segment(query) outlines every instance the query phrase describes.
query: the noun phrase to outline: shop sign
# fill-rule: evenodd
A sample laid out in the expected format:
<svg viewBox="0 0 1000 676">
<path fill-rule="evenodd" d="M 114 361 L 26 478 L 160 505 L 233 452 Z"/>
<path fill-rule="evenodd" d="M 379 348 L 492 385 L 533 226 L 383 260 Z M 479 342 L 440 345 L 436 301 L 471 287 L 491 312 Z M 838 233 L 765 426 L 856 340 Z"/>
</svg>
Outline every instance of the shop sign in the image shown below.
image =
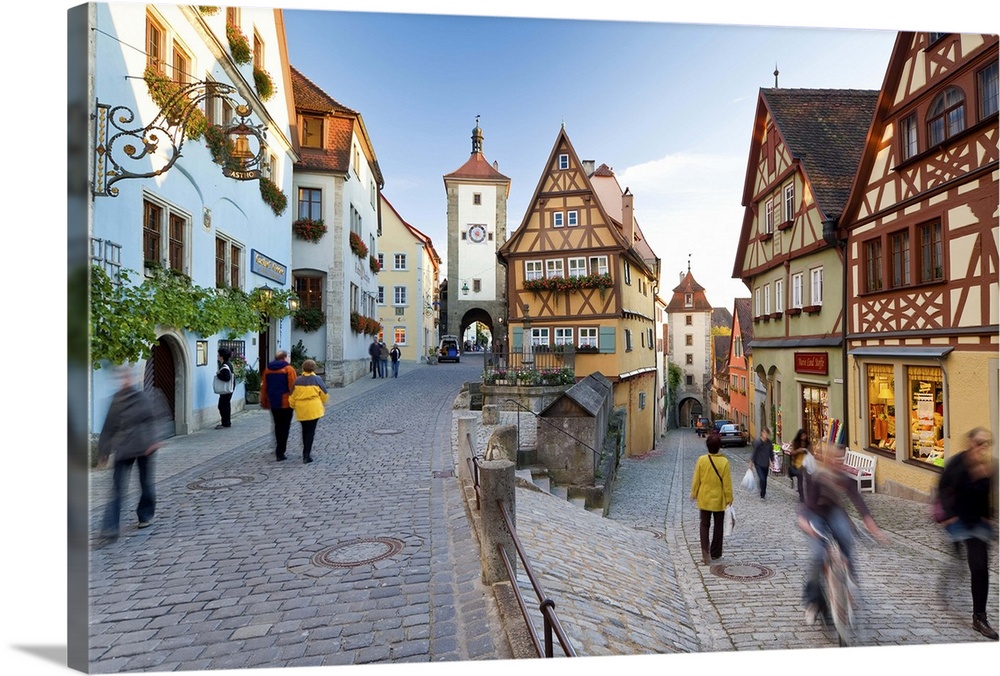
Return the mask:
<svg viewBox="0 0 1000 676">
<path fill-rule="evenodd" d="M 256 250 L 251 250 L 251 271 L 256 274 L 260 275 L 283 285 L 286 280 L 286 266 L 268 257 Z"/>
<path fill-rule="evenodd" d="M 794 352 L 794 372 L 801 373 L 819 375 L 828 375 L 828 354 L 824 352 Z"/>
</svg>

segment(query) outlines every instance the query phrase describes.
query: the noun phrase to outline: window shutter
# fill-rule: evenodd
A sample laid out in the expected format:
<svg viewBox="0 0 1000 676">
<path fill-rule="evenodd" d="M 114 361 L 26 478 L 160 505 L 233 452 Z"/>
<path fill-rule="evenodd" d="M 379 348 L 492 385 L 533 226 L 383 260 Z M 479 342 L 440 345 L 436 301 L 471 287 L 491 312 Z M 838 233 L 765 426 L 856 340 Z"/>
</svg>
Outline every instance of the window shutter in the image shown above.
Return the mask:
<svg viewBox="0 0 1000 676">
<path fill-rule="evenodd" d="M 602 327 L 599 328 L 599 340 L 598 344 L 600 353 L 615 353 L 616 327 Z"/>
<path fill-rule="evenodd" d="M 523 327 L 512 327 L 512 335 L 511 352 L 520 352 L 522 349 L 522 343 Z"/>
</svg>

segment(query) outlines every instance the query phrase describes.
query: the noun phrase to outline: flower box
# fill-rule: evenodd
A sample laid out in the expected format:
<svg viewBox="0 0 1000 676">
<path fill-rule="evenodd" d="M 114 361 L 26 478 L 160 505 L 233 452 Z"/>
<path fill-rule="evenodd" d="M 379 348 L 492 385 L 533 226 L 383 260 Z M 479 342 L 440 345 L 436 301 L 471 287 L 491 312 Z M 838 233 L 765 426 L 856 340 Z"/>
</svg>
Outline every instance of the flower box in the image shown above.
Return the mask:
<svg viewBox="0 0 1000 676">
<path fill-rule="evenodd" d="M 792 227 L 793 221 L 790 219 L 778 224 L 777 228 L 780 232 L 788 229 Z"/>
<path fill-rule="evenodd" d="M 809 305 L 811 306 L 806 306 L 801 309 L 809 314 L 814 314 L 820 312 L 822 305 Z"/>
<path fill-rule="evenodd" d="M 790 308 L 790 309 L 786 311 L 789 316 L 797 316 L 801 314 L 802 310 L 802 308 Z"/>
<path fill-rule="evenodd" d="M 349 236 L 349 243 L 351 251 L 359 258 L 364 259 L 368 254 L 368 248 L 358 234 L 351 232 Z"/>
<path fill-rule="evenodd" d="M 327 231 L 327 227 L 322 219 L 312 219 L 304 218 L 296 220 L 292 224 L 292 228 L 293 232 L 297 238 L 314 243 L 318 242 Z"/>
</svg>

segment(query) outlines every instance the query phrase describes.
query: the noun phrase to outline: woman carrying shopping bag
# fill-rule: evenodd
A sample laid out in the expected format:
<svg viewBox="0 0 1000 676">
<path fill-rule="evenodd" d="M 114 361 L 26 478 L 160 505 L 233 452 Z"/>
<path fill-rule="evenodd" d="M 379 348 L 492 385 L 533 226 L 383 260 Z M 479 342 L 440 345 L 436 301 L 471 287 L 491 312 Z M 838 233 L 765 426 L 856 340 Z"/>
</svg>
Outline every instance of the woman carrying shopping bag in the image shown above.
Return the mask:
<svg viewBox="0 0 1000 676">
<path fill-rule="evenodd" d="M 713 431 L 706 439 L 707 454 L 700 456 L 696 463 L 692 480 L 691 499 L 696 502 L 700 512 L 700 540 L 702 552 L 702 562 L 706 565 L 722 556 L 723 545 L 725 509 L 733 504 L 733 494 L 729 460 L 718 453 L 721 445 L 719 435 Z M 710 541 L 709 536 L 710 521 L 712 526 L 712 535 Z"/>
</svg>

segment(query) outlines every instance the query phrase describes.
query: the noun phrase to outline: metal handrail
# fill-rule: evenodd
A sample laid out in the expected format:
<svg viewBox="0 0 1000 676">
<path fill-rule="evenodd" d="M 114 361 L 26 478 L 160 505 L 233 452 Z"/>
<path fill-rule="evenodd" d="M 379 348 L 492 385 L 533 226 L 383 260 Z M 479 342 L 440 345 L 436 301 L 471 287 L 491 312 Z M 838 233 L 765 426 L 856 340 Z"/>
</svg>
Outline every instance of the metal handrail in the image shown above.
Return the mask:
<svg viewBox="0 0 1000 676">
<path fill-rule="evenodd" d="M 498 548 L 504 561 L 512 586 L 533 641 L 540 657 L 550 658 L 554 656 L 552 636 L 556 636 L 566 657 L 575 657 L 576 653 L 569 641 L 555 611 L 555 602 L 547 598 L 532 570 L 526 554 L 520 542 L 506 506 L 503 500 L 497 499 L 497 505 L 504 519 L 504 524 L 511 536 L 516 551 L 539 602 L 539 609 L 543 616 L 545 639 L 545 647 L 543 651 L 529 617 L 507 554 L 502 545 L 498 544 Z"/>
<path fill-rule="evenodd" d="M 481 509 L 481 489 L 479 477 L 479 459 L 473 450 L 467 459 L 471 476 L 473 481 L 473 486 L 476 496 L 476 507 L 477 511 Z M 474 449 L 472 434 L 467 434 L 468 446 L 470 450 Z"/>
</svg>

